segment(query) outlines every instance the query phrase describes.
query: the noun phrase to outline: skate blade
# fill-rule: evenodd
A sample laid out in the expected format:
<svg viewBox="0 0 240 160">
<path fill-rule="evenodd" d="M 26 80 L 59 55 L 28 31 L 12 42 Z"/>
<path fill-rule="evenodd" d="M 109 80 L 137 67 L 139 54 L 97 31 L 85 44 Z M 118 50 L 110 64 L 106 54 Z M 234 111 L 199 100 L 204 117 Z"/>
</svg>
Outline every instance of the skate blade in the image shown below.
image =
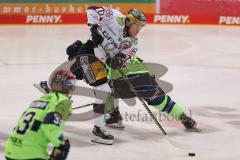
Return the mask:
<svg viewBox="0 0 240 160">
<path fill-rule="evenodd" d="M 118 129 L 124 129 L 126 127 L 121 123 L 114 123 L 112 124 L 106 124 L 107 127 Z"/>
<path fill-rule="evenodd" d="M 111 145 L 114 143 L 114 140 L 107 140 L 94 135 L 92 135 L 91 143 L 92 142 L 100 144 Z"/>
<path fill-rule="evenodd" d="M 198 128 L 194 128 L 190 129 L 186 129 L 187 132 L 194 132 L 201 133 L 202 131 L 202 129 Z"/>
</svg>

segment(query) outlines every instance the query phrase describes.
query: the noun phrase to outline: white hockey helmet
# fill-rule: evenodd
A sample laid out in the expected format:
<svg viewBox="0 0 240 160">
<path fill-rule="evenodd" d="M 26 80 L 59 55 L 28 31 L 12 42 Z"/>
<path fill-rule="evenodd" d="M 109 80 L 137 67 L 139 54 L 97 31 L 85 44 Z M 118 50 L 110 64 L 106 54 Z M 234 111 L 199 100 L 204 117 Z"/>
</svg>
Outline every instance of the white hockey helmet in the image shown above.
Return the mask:
<svg viewBox="0 0 240 160">
<path fill-rule="evenodd" d="M 72 91 L 73 91 L 75 83 L 76 83 L 76 77 L 72 72 L 64 70 L 60 70 L 56 72 L 55 72 L 49 82 L 50 87 L 52 91 L 58 92 L 66 94 L 68 94 Z"/>
<path fill-rule="evenodd" d="M 128 20 L 132 23 L 136 24 L 140 26 L 144 26 L 146 24 L 147 20 L 143 12 L 139 10 L 135 9 L 130 9 L 127 14 L 126 16 Z"/>
</svg>

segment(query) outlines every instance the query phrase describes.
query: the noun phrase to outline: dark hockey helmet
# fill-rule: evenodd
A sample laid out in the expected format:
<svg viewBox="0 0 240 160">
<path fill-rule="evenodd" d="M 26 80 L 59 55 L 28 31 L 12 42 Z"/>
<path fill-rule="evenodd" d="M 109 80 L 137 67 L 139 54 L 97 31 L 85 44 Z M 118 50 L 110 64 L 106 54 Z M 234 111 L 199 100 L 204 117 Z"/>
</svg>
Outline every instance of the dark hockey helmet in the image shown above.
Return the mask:
<svg viewBox="0 0 240 160">
<path fill-rule="evenodd" d="M 136 24 L 140 26 L 144 26 L 146 24 L 147 20 L 143 12 L 139 10 L 135 9 L 130 9 L 127 14 L 126 16 L 128 20 L 132 23 Z"/>
<path fill-rule="evenodd" d="M 65 93 L 63 94 L 68 94 L 72 91 L 73 91 L 76 80 L 76 77 L 72 72 L 64 70 L 60 70 L 56 72 L 55 72 L 49 82 L 49 86 L 50 85 L 52 91 L 56 92 Z"/>
</svg>

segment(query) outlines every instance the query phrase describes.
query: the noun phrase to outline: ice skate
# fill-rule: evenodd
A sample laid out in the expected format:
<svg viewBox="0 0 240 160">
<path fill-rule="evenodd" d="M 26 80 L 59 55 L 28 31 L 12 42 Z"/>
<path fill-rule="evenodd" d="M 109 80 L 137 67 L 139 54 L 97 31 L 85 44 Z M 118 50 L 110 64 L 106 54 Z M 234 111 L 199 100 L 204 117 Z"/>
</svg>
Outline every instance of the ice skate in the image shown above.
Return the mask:
<svg viewBox="0 0 240 160">
<path fill-rule="evenodd" d="M 125 128 L 125 127 L 122 122 L 123 120 L 123 119 L 120 113 L 119 108 L 118 106 L 113 112 L 109 114 L 110 116 L 106 121 L 106 126 L 114 128 L 122 129 Z"/>
<path fill-rule="evenodd" d="M 97 126 L 94 126 L 92 133 L 92 137 L 91 141 L 95 143 L 105 144 L 108 145 L 112 145 L 114 142 L 114 136 L 113 136 L 108 132 L 104 129 L 101 128 Z"/>
<path fill-rule="evenodd" d="M 190 117 L 189 117 L 184 113 L 183 113 L 180 118 L 181 123 L 183 124 L 186 129 L 186 131 L 193 132 L 201 132 L 202 130 L 198 128 L 197 129 L 197 125 L 196 121 L 195 121 Z"/>
</svg>

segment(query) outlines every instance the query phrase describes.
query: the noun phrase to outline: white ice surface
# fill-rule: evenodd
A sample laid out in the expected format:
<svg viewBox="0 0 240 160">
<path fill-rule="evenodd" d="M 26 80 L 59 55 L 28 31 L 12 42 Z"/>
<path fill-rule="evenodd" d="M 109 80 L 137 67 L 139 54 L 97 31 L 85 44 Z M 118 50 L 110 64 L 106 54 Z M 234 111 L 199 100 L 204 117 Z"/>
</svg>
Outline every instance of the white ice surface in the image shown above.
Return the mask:
<svg viewBox="0 0 240 160">
<path fill-rule="evenodd" d="M 120 107 L 126 127 L 124 130 L 109 130 L 115 137 L 115 144 L 111 146 L 90 143 L 90 136 L 93 125 L 92 121 L 67 122 L 65 130 L 65 134 L 71 139 L 72 145 L 68 160 L 121 160 L 125 159 L 134 160 L 188 160 L 192 159 L 201 160 L 238 160 L 240 156 L 239 150 L 240 146 L 240 52 L 240 27 L 202 26 L 158 26 L 148 25 L 140 34 L 140 47 L 139 56 L 147 62 L 163 64 L 168 68 L 168 72 L 160 78 L 173 84 L 174 88 L 169 94 L 175 101 L 183 106 L 187 113 L 191 108 L 193 117 L 198 121 L 199 127 L 203 128 L 203 133 L 186 133 L 180 123 L 163 121 L 161 122 L 168 133 L 170 139 L 178 144 L 170 144 L 153 122 L 139 121 L 147 114 L 139 102 L 134 106 L 128 106 L 120 100 Z M 39 97 L 41 93 L 34 88 L 32 84 L 47 79 L 50 73 L 67 58 L 65 53 L 66 47 L 77 39 L 86 40 L 90 34 L 86 25 L 72 26 L 0 26 L 0 103 L 1 107 L 0 116 L 0 159 L 3 160 L 3 145 L 8 135 L 16 124 L 18 118 L 31 101 Z M 76 106 L 92 102 L 94 98 L 79 96 L 74 104 Z M 79 113 L 91 110 L 91 106 L 77 111 Z M 196 157 L 187 157 L 188 152 L 196 152 Z M 139 112 L 142 117 L 133 117 Z M 78 83 L 83 86 L 89 87 L 82 82 Z"/>
</svg>

